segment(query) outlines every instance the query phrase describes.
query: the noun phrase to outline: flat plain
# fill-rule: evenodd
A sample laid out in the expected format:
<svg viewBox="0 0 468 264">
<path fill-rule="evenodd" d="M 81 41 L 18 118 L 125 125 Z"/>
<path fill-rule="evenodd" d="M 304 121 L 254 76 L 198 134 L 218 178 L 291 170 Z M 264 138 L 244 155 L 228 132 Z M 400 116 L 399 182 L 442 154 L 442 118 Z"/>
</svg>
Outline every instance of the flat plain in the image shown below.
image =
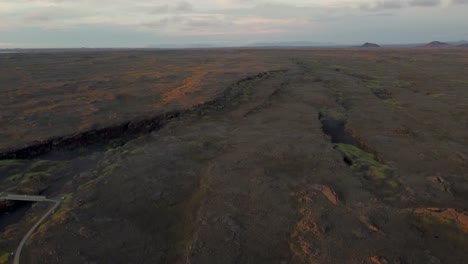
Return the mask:
<svg viewBox="0 0 468 264">
<path fill-rule="evenodd" d="M 258 49 L 71 51 L 0 54 L 0 192 L 40 195 L 63 199 L 60 207 L 33 235 L 22 254 L 22 263 L 467 263 L 468 253 L 468 48 L 365 49 L 285 49 Z M 41 204 L 0 202 L 0 263 L 6 263 L 22 237 L 47 208 Z"/>
</svg>

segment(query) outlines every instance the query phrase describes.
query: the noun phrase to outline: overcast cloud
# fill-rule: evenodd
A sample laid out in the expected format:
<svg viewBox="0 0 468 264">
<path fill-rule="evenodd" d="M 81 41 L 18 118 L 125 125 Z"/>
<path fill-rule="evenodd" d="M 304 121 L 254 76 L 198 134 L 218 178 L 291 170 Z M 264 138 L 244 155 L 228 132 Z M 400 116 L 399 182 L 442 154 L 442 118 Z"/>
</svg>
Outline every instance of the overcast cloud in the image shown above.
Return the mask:
<svg viewBox="0 0 468 264">
<path fill-rule="evenodd" d="M 340 44 L 353 44 L 370 41 L 380 43 L 403 43 L 468 39 L 466 27 L 468 23 L 468 0 L 291 0 L 264 1 L 260 0 L 156 0 L 0 0 L 0 47 L 145 47 L 149 45 L 211 43 L 225 45 L 240 45 L 258 42 L 292 42 L 296 41 L 329 42 Z"/>
</svg>

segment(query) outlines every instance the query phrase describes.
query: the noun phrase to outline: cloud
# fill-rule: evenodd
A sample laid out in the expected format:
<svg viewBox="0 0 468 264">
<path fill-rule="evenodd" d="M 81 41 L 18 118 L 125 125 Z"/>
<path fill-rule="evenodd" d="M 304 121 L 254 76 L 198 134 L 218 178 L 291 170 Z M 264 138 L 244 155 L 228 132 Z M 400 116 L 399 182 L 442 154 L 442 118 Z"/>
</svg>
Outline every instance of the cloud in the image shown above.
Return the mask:
<svg viewBox="0 0 468 264">
<path fill-rule="evenodd" d="M 0 48 L 5 48 L 14 47 L 21 46 L 19 45 L 20 43 L 3 42 L 0 42 Z"/>
<path fill-rule="evenodd" d="M 391 10 L 401 9 L 409 7 L 429 7 L 438 6 L 443 2 L 440 0 L 381 0 L 377 1 L 361 4 L 360 8 L 366 11 L 370 11 Z M 461 0 L 464 1 L 468 1 L 468 0 Z"/>
<path fill-rule="evenodd" d="M 101 36 L 112 39 L 112 43 L 119 39 L 111 36 L 139 36 L 131 42 L 146 41 L 152 37 L 157 36 L 164 40 L 173 39 L 201 40 L 210 39 L 237 39 L 251 40 L 259 36 L 257 40 L 263 41 L 268 38 L 306 40 L 331 41 L 338 38 L 341 42 L 345 38 L 352 39 L 361 36 L 378 34 L 388 36 L 391 27 L 396 27 L 400 30 L 405 30 L 408 25 L 421 27 L 414 32 L 445 32 L 447 28 L 460 33 L 458 38 L 468 38 L 460 25 L 466 21 L 466 6 L 453 6 L 457 4 L 467 4 L 468 0 L 156 0 L 0 0 L 0 33 L 3 42 L 19 43 L 32 41 L 33 37 L 23 40 L 33 32 L 47 32 L 51 34 L 34 35 L 35 38 L 44 38 L 43 43 L 50 41 L 73 41 L 73 31 L 91 40 L 107 41 Z M 430 12 L 439 15 L 427 16 L 426 8 L 431 8 Z M 127 37 L 122 37 L 121 43 L 127 43 Z M 456 18 L 462 22 L 454 22 Z M 358 34 L 356 28 L 360 29 Z"/>
<path fill-rule="evenodd" d="M 163 32 L 172 35 L 178 35 L 193 36 L 198 35 L 203 36 L 222 35 L 226 36 L 231 35 L 257 35 L 279 33 L 295 32 L 305 26 L 312 27 L 313 22 L 306 19 L 300 19 L 292 18 L 288 19 L 268 18 L 257 16 L 239 16 L 223 14 L 212 14 L 206 13 L 204 14 L 176 15 L 163 18 L 149 22 L 145 22 L 139 25 L 144 31 Z"/>
<path fill-rule="evenodd" d="M 367 11 L 376 11 L 394 9 L 399 9 L 403 8 L 404 4 L 402 1 L 398 0 L 381 0 L 376 2 L 370 3 L 365 3 L 360 6 L 361 9 Z"/>
<path fill-rule="evenodd" d="M 36 14 L 32 14 L 24 17 L 24 21 L 28 23 L 41 22 L 46 22 L 51 20 L 51 17 L 50 17 L 46 15 Z"/>
<path fill-rule="evenodd" d="M 468 0 L 452 0 L 452 4 L 468 4 Z"/>
<path fill-rule="evenodd" d="M 159 5 L 149 8 L 148 12 L 151 14 L 156 14 L 167 13 L 169 10 L 169 5 L 167 4 L 163 4 Z"/>
<path fill-rule="evenodd" d="M 439 0 L 413 0 L 408 3 L 412 6 L 437 6 L 441 4 L 441 1 Z"/>
<path fill-rule="evenodd" d="M 318 0 L 314 1 L 298 0 L 279 0 L 275 1 L 259 0 L 206 0 L 202 1 L 188 0 L 175 1 L 171 0 L 96 0 L 0 0 L 0 19 L 2 23 L 1 27 L 24 27 L 32 24 L 36 27 L 52 29 L 72 27 L 95 24 L 100 25 L 133 26 L 143 24 L 156 24 L 167 19 L 172 16 L 184 14 L 192 15 L 195 22 L 201 14 L 210 15 L 222 14 L 230 17 L 235 20 L 245 17 L 260 17 L 276 21 L 282 21 L 286 19 L 317 21 L 329 21 L 351 16 L 365 16 L 360 11 L 375 11 L 379 13 L 388 13 L 387 10 L 395 11 L 412 6 L 435 6 L 441 1 L 435 0 L 380 0 L 376 1 L 366 0 Z M 165 30 L 171 30 L 168 25 Z M 272 26 L 276 26 L 275 22 Z"/>
<path fill-rule="evenodd" d="M 180 11 L 185 12 L 192 11 L 194 10 L 194 6 L 190 3 L 186 1 L 182 1 L 178 3 L 175 8 L 176 11 Z"/>
</svg>

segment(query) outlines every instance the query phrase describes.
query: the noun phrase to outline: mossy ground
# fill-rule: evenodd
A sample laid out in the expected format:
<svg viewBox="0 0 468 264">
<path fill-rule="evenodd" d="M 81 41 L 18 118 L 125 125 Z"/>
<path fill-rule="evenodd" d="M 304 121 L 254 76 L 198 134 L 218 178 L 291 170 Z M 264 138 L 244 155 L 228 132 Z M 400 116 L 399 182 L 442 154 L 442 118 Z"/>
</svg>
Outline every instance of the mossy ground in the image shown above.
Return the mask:
<svg viewBox="0 0 468 264">
<path fill-rule="evenodd" d="M 0 256 L 0 264 L 7 264 L 9 260 L 10 256 L 10 254 L 8 253 L 1 253 Z"/>
<path fill-rule="evenodd" d="M 47 187 L 48 178 L 50 177 L 50 174 L 43 172 L 32 172 L 30 173 L 26 173 L 21 176 L 21 180 L 15 188 L 16 192 L 24 194 L 37 194 L 39 193 Z"/>
<path fill-rule="evenodd" d="M 379 99 L 386 100 L 392 98 L 392 94 L 379 83 L 381 82 L 374 80 L 370 80 L 372 81 L 366 81 L 366 85 Z"/>
<path fill-rule="evenodd" d="M 32 164 L 30 168 L 30 171 L 35 172 L 48 172 L 53 170 L 59 167 L 63 166 L 63 162 L 59 161 L 41 160 L 39 160 Z"/>
<path fill-rule="evenodd" d="M 402 109 L 402 107 L 398 102 L 393 99 L 388 99 L 384 100 L 385 103 L 395 109 Z"/>
<path fill-rule="evenodd" d="M 26 163 L 22 160 L 19 160 L 11 159 L 9 160 L 0 160 L 0 168 L 4 168 L 19 167 L 23 166 Z"/>
<path fill-rule="evenodd" d="M 73 194 L 71 193 L 70 193 L 63 195 L 62 200 L 62 202 L 60 208 L 57 212 L 52 215 L 52 220 L 58 222 L 63 222 L 66 218 L 67 213 L 71 210 L 73 199 Z"/>
<path fill-rule="evenodd" d="M 25 194 L 37 194 L 44 190 L 47 186 L 51 178 L 53 171 L 63 166 L 65 163 L 62 161 L 38 160 L 33 163 L 25 168 L 16 170 L 12 173 L 16 173 L 8 177 L 7 180 L 8 184 L 15 184 L 15 186 L 11 188 L 11 191 L 20 193 Z M 10 160 L 5 164 L 21 164 L 21 166 L 24 166 L 25 162 L 16 160 Z"/>
<path fill-rule="evenodd" d="M 62 196 L 62 201 L 57 211 L 52 214 L 49 221 L 47 221 L 39 227 L 37 233 L 35 234 L 41 234 L 46 232 L 51 226 L 65 222 L 69 214 L 73 207 L 73 195 L 72 193 L 68 193 Z"/>
<path fill-rule="evenodd" d="M 324 109 L 320 109 L 319 114 L 321 119 L 330 119 L 341 122 L 345 122 L 347 119 L 347 118 L 346 114 L 340 111 L 334 109 L 322 108 Z"/>
<path fill-rule="evenodd" d="M 387 89 L 383 87 L 381 83 L 377 80 L 366 80 L 365 83 L 366 87 L 370 89 L 374 95 L 383 101 L 388 105 L 393 108 L 397 109 L 401 109 L 401 105 L 394 99 L 392 93 Z M 398 83 L 395 85 L 407 85 L 407 83 Z"/>
<path fill-rule="evenodd" d="M 206 198 L 206 194 L 208 189 L 208 180 L 206 176 L 202 176 L 199 181 L 198 187 L 188 200 L 181 204 L 177 209 L 180 210 L 179 213 L 182 220 L 177 224 L 173 226 L 173 232 L 178 237 L 178 241 L 174 246 L 174 251 L 180 254 L 186 254 L 190 251 L 190 247 L 192 246 L 194 234 L 196 230 L 197 219 L 197 214 L 199 209 L 202 204 L 203 200 Z"/>
<path fill-rule="evenodd" d="M 388 178 L 392 175 L 392 168 L 387 165 L 381 163 L 375 159 L 374 155 L 367 152 L 355 146 L 347 144 L 336 144 L 335 149 L 340 152 L 347 163 L 350 164 L 353 170 L 363 175 L 367 179 L 380 184 L 384 183 L 388 186 L 394 188 L 398 186 L 397 182 Z"/>
</svg>

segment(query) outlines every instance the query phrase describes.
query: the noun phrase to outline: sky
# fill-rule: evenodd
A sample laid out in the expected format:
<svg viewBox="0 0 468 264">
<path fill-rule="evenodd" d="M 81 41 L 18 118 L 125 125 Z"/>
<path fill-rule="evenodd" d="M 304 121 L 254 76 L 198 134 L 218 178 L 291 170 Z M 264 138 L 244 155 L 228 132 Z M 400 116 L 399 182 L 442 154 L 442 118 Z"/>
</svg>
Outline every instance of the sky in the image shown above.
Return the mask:
<svg viewBox="0 0 468 264">
<path fill-rule="evenodd" d="M 258 0 L 52 0 L 0 0 L 0 48 L 141 47 L 172 45 L 211 44 L 222 46 L 236 46 L 256 43 L 293 42 L 303 41 L 319 43 L 352 44 L 371 42 L 383 44 L 423 43 L 435 40 L 446 41 L 468 40 L 468 0 L 278 0 L 272 1 Z"/>
</svg>

